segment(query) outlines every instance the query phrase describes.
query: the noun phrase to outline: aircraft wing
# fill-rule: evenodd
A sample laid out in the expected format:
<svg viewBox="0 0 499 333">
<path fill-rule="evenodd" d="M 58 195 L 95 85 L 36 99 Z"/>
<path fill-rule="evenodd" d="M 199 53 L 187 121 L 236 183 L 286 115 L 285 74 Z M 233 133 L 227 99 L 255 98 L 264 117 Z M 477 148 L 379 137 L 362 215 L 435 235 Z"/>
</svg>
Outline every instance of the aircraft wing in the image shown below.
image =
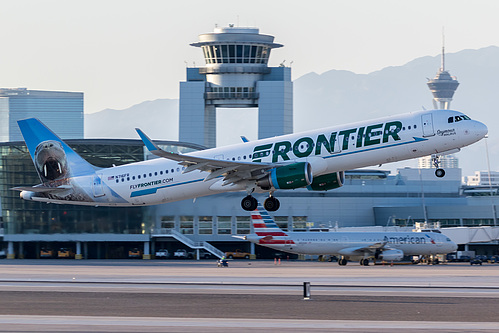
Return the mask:
<svg viewBox="0 0 499 333">
<path fill-rule="evenodd" d="M 23 186 L 11 188 L 11 190 L 26 191 L 34 192 L 39 193 L 55 193 L 65 191 L 72 188 L 71 186 L 67 185 L 63 185 L 56 187 L 50 187 L 39 185 L 41 186 Z"/>
<path fill-rule="evenodd" d="M 144 133 L 140 129 L 136 128 L 136 130 L 149 151 L 154 155 L 172 160 L 178 161 L 180 165 L 186 166 L 183 173 L 187 173 L 196 170 L 211 172 L 203 181 L 207 181 L 224 175 L 224 185 L 238 182 L 242 180 L 256 180 L 265 176 L 268 170 L 275 168 L 276 164 L 234 161 L 214 159 L 193 156 L 164 151 L 159 147 Z"/>
</svg>

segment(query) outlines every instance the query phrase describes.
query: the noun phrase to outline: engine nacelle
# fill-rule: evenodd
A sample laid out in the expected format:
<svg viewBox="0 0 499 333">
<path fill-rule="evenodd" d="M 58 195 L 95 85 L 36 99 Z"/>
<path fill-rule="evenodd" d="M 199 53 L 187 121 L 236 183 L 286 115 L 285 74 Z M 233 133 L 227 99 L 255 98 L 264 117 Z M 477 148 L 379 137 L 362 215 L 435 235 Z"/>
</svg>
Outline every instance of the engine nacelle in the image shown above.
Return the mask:
<svg viewBox="0 0 499 333">
<path fill-rule="evenodd" d="M 401 261 L 404 256 L 404 255 L 403 251 L 396 249 L 389 249 L 383 251 L 378 255 L 377 259 L 391 261 Z"/>
<path fill-rule="evenodd" d="M 337 172 L 314 177 L 312 182 L 307 188 L 308 190 L 313 191 L 325 191 L 338 188 L 343 186 L 344 180 L 344 173 L 343 171 Z"/>
<path fill-rule="evenodd" d="M 31 191 L 27 191 L 25 190 L 20 192 L 20 198 L 26 200 L 32 200 L 33 196 L 35 196 L 36 193 Z"/>
<path fill-rule="evenodd" d="M 312 172 L 310 164 L 307 162 L 300 162 L 275 168 L 271 170 L 270 174 L 262 179 L 258 180 L 257 185 L 264 190 L 269 190 L 273 188 L 278 189 L 294 189 L 304 187 L 310 185 L 313 180 Z"/>
</svg>

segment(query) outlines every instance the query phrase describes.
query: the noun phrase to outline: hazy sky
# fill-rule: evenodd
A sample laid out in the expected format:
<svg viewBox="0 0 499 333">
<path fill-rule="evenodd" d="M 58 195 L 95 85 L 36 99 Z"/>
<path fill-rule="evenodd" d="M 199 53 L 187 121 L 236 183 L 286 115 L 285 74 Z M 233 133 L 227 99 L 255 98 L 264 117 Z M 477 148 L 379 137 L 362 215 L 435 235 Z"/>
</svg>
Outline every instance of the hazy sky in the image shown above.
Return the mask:
<svg viewBox="0 0 499 333">
<path fill-rule="evenodd" d="M 445 27 L 447 52 L 454 52 L 464 49 L 474 49 L 498 44 L 499 20 L 499 0 L 421 0 L 413 1 L 395 0 L 259 1 L 158 1 L 82 1 L 0 0 L 1 51 L 0 56 L 0 87 L 26 87 L 30 89 L 80 91 L 85 92 L 85 113 L 92 113 L 107 108 L 122 109 L 146 100 L 162 98 L 178 98 L 179 81 L 185 80 L 185 66 L 204 65 L 201 50 L 188 45 L 197 40 L 199 34 L 213 31 L 215 25 L 226 26 L 230 23 L 241 26 L 257 26 L 261 33 L 276 36 L 275 41 L 286 46 L 272 51 L 269 65 L 276 66 L 284 60 L 288 65 L 292 61 L 293 79 L 310 72 L 322 73 L 332 69 L 344 69 L 359 73 L 368 73 L 389 66 L 401 65 L 417 57 L 439 54 L 441 46 L 441 29 Z"/>
</svg>

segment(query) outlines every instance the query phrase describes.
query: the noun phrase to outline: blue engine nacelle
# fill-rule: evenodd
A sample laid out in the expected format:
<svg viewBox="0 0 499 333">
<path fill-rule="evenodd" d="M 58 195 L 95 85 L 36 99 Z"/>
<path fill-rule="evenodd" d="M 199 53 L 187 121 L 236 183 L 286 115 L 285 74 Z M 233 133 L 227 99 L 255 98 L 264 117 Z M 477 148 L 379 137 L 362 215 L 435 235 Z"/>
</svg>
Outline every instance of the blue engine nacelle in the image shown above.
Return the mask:
<svg viewBox="0 0 499 333">
<path fill-rule="evenodd" d="M 280 189 L 294 189 L 309 186 L 312 182 L 313 178 L 310 164 L 307 162 L 301 162 L 275 168 L 271 170 L 270 174 L 257 182 L 258 186 L 265 190 L 270 190 L 271 188 Z"/>
</svg>

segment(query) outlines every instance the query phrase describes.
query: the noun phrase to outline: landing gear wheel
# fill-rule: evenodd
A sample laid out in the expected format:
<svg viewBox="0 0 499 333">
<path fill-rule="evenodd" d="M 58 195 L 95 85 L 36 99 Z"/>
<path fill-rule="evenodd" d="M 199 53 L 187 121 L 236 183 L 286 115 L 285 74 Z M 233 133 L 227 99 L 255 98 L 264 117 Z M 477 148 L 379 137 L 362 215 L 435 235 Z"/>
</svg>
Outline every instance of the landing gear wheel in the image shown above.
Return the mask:
<svg viewBox="0 0 499 333">
<path fill-rule="evenodd" d="M 347 260 L 344 258 L 338 260 L 338 264 L 341 266 L 343 266 L 347 265 Z"/>
<path fill-rule="evenodd" d="M 445 176 L 445 170 L 440 168 L 438 169 L 436 169 L 435 174 L 436 177 L 441 178 Z"/>
<path fill-rule="evenodd" d="M 264 202 L 264 208 L 268 211 L 276 211 L 279 209 L 280 205 L 280 204 L 279 200 L 272 196 L 270 197 L 268 197 Z"/>
<path fill-rule="evenodd" d="M 369 266 L 369 259 L 363 259 L 363 264 L 362 262 L 363 266 Z"/>
<path fill-rule="evenodd" d="M 241 206 L 244 210 L 248 211 L 252 211 L 256 209 L 257 209 L 258 202 L 257 201 L 253 196 L 249 195 L 244 198 L 243 198 L 241 202 Z"/>
</svg>

